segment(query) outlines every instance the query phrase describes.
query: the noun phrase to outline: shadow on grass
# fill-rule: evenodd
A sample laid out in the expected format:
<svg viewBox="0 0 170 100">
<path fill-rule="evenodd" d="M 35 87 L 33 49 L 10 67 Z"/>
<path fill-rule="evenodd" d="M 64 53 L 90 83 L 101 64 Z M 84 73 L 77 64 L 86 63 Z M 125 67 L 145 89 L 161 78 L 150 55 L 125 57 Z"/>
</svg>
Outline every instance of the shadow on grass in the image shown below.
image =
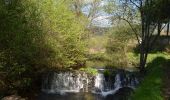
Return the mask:
<svg viewBox="0 0 170 100">
<path fill-rule="evenodd" d="M 132 97 L 132 100 L 163 100 L 162 91 L 161 91 L 163 83 L 162 81 L 163 73 L 163 67 L 164 65 L 167 61 L 168 60 L 163 57 L 159 57 L 155 58 L 152 62 L 148 63 L 146 70 L 147 70 L 147 73 L 144 78 L 142 82 L 138 88 L 136 90 Z"/>
</svg>

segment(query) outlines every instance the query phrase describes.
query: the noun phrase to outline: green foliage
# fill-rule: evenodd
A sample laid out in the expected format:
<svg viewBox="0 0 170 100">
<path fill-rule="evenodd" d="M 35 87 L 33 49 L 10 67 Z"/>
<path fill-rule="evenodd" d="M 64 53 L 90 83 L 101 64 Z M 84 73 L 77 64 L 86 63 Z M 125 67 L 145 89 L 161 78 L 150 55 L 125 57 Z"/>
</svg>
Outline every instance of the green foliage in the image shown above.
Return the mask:
<svg viewBox="0 0 170 100">
<path fill-rule="evenodd" d="M 115 27 L 111 32 L 108 37 L 109 37 L 108 42 L 106 48 L 107 55 L 110 57 L 108 57 L 109 59 L 108 66 L 120 67 L 124 67 L 128 66 L 128 61 L 127 54 L 129 47 L 128 49 L 129 40 L 133 40 L 133 38 L 135 38 L 133 33 L 130 27 L 124 26 L 118 26 L 120 27 Z M 132 45 L 136 45 L 135 43 Z"/>
<path fill-rule="evenodd" d="M 162 79 L 164 74 L 163 72 L 163 68 L 165 65 L 165 61 L 166 63 L 167 59 L 170 59 L 170 58 L 169 54 L 162 52 L 164 53 L 156 52 L 158 53 L 153 53 L 148 55 L 148 57 L 147 62 L 148 62 L 146 67 L 147 73 L 145 77 L 144 75 L 144 80 L 143 78 L 142 82 L 135 92 L 133 96 L 132 94 L 132 100 L 152 100 L 150 99 L 157 100 L 163 100 L 162 89 L 162 84 L 163 86 Z M 139 54 L 138 54 L 133 57 L 138 58 L 139 58 Z"/>
<path fill-rule="evenodd" d="M 158 57 L 154 59 L 152 59 L 154 60 L 147 65 L 147 72 L 148 70 L 147 74 L 143 80 L 142 83 L 137 89 L 132 97 L 132 100 L 163 100 L 162 92 L 161 87 L 162 89 L 162 85 L 163 69 L 163 64 L 165 63 L 166 59 L 162 57 Z"/>
<path fill-rule="evenodd" d="M 108 39 L 107 35 L 103 34 L 105 33 L 100 31 L 101 30 L 109 30 L 107 29 L 100 28 L 96 30 L 98 30 L 98 31 L 94 33 L 89 33 L 93 35 L 89 36 L 88 43 L 88 49 L 89 51 L 87 57 L 88 58 L 86 62 L 86 66 L 89 67 L 104 67 L 105 65 L 106 60 L 108 59 L 105 50 L 106 52 L 106 48 L 105 47 L 107 43 L 107 37 Z M 95 30 L 94 28 L 93 30 Z M 99 30 L 99 34 L 98 32 Z"/>
<path fill-rule="evenodd" d="M 51 66 L 54 67 L 65 67 L 76 66 L 76 64 L 84 60 L 84 53 L 85 45 L 83 41 L 82 42 L 82 37 L 84 34 L 84 32 L 83 25 L 79 24 L 79 23 L 76 19 L 74 14 L 70 11 L 69 10 L 67 6 L 61 3 L 56 3 L 56 4 L 52 2 L 49 4 L 43 3 L 47 1 L 43 1 L 41 4 L 42 4 L 43 14 L 42 17 L 44 14 L 44 18 L 45 24 L 44 22 L 45 27 L 47 30 L 47 37 L 46 37 L 48 45 L 50 45 L 54 54 L 53 57 L 50 57 L 49 60 Z M 54 8 L 51 7 L 54 6 Z M 50 25 L 52 26 L 49 26 Z M 51 32 L 48 32 L 49 31 Z M 50 62 L 51 61 L 53 62 Z"/>
<path fill-rule="evenodd" d="M 91 68 L 92 67 L 88 67 L 86 68 L 80 68 L 80 71 L 84 71 L 85 72 L 93 75 L 97 75 L 98 72 L 97 69 Z"/>
<path fill-rule="evenodd" d="M 106 70 L 104 72 L 104 76 L 110 76 L 111 75 L 110 71 Z"/>
<path fill-rule="evenodd" d="M 23 0 L 13 0 L 6 5 L 2 0 L 0 2 L 0 44 L 1 42 L 0 49 L 0 74 L 1 72 L 5 73 L 4 76 L 5 79 L 3 80 L 7 87 L 11 89 L 26 89 L 26 87 L 30 86 L 33 80 L 31 79 L 36 79 L 37 74 L 45 69 L 50 68 L 60 68 L 77 67 L 81 67 L 82 65 L 81 63 L 85 61 L 85 48 L 86 44 L 83 39 L 85 35 L 84 24 L 80 23 L 79 22 L 74 14 L 70 9 L 70 2 L 63 0 L 31 0 L 27 1 Z M 79 20 L 80 20 L 85 17 L 80 17 Z"/>
<path fill-rule="evenodd" d="M 90 54 L 88 58 L 89 58 L 90 61 L 106 61 L 108 59 L 105 53 L 98 53 L 94 54 Z"/>
<path fill-rule="evenodd" d="M 38 49 L 40 49 L 39 47 L 40 37 L 42 37 L 42 34 L 39 28 L 39 20 L 37 17 L 39 13 L 37 13 L 32 9 L 36 9 L 36 5 L 31 3 L 25 2 L 14 1 L 9 4 L 5 4 L 1 2 L 2 7 L 0 10 L 1 14 L 0 15 L 0 22 L 4 24 L 0 24 L 0 40 L 1 44 L 0 53 L 0 59 L 1 71 L 5 73 L 5 84 L 6 84 L 8 88 L 17 89 L 19 89 L 24 87 L 29 83 L 27 83 L 31 76 L 29 76 L 30 72 L 34 69 L 35 61 L 36 58 L 39 57 Z M 22 82 L 26 83 L 27 84 L 22 84 Z M 31 12 L 28 11 L 33 11 Z M 27 76 L 26 74 L 27 71 Z"/>
<path fill-rule="evenodd" d="M 139 66 L 139 54 L 134 53 L 132 52 L 128 52 L 127 55 L 128 59 L 132 66 L 137 67 Z"/>
<path fill-rule="evenodd" d="M 166 59 L 170 59 L 170 57 L 168 53 L 164 52 L 155 52 L 157 53 L 152 53 L 148 55 L 147 64 L 152 62 L 156 57 L 162 57 Z M 129 62 L 133 64 L 131 65 L 135 65 L 133 66 L 138 67 L 138 65 L 140 57 L 138 52 L 137 54 L 132 52 L 128 52 L 127 55 Z"/>
<path fill-rule="evenodd" d="M 107 36 L 105 35 L 94 35 L 90 37 L 88 41 L 88 47 L 91 48 L 97 49 L 96 52 L 99 53 L 100 53 L 101 50 L 104 49 L 107 43 Z M 91 32 L 91 34 L 92 34 L 92 33 Z"/>
<path fill-rule="evenodd" d="M 88 67 L 97 68 L 101 68 L 105 67 L 107 62 L 105 61 L 96 61 L 92 60 L 94 61 L 88 60 L 90 61 L 86 61 L 86 66 Z"/>
<path fill-rule="evenodd" d="M 170 8 L 169 4 L 170 6 L 170 1 L 168 0 L 153 0 L 155 1 L 150 0 L 148 1 L 147 1 L 145 6 L 142 7 L 144 8 L 142 8 L 145 13 L 149 18 L 151 22 L 159 22 L 157 21 L 164 23 L 165 23 L 169 22 L 170 18 L 170 14 L 169 16 L 170 11 L 167 9 L 170 9 Z"/>
</svg>

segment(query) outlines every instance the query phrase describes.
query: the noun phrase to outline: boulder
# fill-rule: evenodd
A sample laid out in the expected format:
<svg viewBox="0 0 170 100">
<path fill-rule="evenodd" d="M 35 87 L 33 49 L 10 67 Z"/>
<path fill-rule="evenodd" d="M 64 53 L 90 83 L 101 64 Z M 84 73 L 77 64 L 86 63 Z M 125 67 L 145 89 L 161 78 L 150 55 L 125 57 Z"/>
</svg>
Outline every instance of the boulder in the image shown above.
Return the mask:
<svg viewBox="0 0 170 100">
<path fill-rule="evenodd" d="M 19 96 L 15 95 L 10 95 L 12 96 L 7 96 L 1 99 L 4 100 L 27 100 Z"/>
</svg>

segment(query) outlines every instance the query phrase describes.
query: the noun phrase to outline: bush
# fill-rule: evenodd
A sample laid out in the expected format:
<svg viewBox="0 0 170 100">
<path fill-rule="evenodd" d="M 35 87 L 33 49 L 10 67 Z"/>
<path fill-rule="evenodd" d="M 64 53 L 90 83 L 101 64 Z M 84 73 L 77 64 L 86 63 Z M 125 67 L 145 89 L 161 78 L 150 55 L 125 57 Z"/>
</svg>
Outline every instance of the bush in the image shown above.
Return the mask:
<svg viewBox="0 0 170 100">
<path fill-rule="evenodd" d="M 80 71 L 83 71 L 92 75 L 97 75 L 98 73 L 97 69 L 91 68 L 92 67 L 89 67 L 85 68 L 81 68 Z"/>
<path fill-rule="evenodd" d="M 1 0 L 0 3 L 0 24 L 0 41 L 0 72 L 6 73 L 4 82 L 9 89 L 24 89 L 32 84 L 33 80 L 36 80 L 40 73 L 45 70 L 51 68 L 65 68 L 77 66 L 80 67 L 81 63 L 85 61 L 85 53 L 84 55 L 86 45 L 83 39 L 85 34 L 84 25 L 80 23 L 74 14 L 70 9 L 69 1 L 61 0 L 28 0 L 30 1 L 24 0 L 10 0 L 8 4 Z"/>
<path fill-rule="evenodd" d="M 127 67 L 129 63 L 128 59 L 128 55 L 126 54 L 130 51 L 128 50 L 129 48 L 129 40 L 133 40 L 133 38 L 135 38 L 133 33 L 130 27 L 124 26 L 117 26 L 119 27 L 115 27 L 112 31 L 110 31 L 108 38 L 109 36 L 108 42 L 106 46 L 106 52 L 109 57 L 107 58 L 109 58 L 108 65 L 106 66 L 121 67 Z M 132 45 L 136 45 L 135 43 Z M 131 50 L 131 45 L 130 48 Z"/>
</svg>

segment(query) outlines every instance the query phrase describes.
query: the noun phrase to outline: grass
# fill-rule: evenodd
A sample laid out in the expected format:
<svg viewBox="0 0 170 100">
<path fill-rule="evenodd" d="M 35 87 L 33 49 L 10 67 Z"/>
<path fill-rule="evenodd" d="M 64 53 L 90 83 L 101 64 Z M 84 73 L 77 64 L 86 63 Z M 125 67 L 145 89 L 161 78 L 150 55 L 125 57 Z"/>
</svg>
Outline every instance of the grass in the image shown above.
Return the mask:
<svg viewBox="0 0 170 100">
<path fill-rule="evenodd" d="M 162 57 L 166 59 L 170 59 L 170 55 L 168 53 L 164 52 L 158 52 L 154 53 L 150 53 L 148 56 L 147 60 L 147 64 L 152 62 L 155 58 L 160 57 Z M 133 53 L 134 52 L 131 52 L 127 53 L 127 54 L 129 62 L 134 63 L 132 64 L 139 66 L 137 65 L 139 62 L 139 54 Z"/>
<path fill-rule="evenodd" d="M 139 87 L 135 90 L 135 92 L 132 97 L 132 100 L 164 100 L 163 98 L 162 91 L 162 89 L 161 91 L 163 85 L 162 80 L 163 74 L 164 76 L 163 68 L 166 61 L 166 60 L 170 58 L 170 56 L 168 54 L 164 53 L 153 53 L 155 54 L 150 54 L 147 61 L 148 61 L 146 69 L 147 69 L 147 73 L 142 81 L 142 82 Z"/>
<path fill-rule="evenodd" d="M 91 68 L 92 67 L 88 67 L 86 68 L 81 68 L 80 71 L 83 71 L 89 74 L 93 75 L 97 75 L 98 73 L 97 69 Z"/>
<path fill-rule="evenodd" d="M 169 59 L 170 59 L 170 55 L 168 53 L 164 52 L 157 52 L 155 53 L 150 53 L 148 56 L 147 63 L 146 67 L 147 73 L 142 80 L 142 81 L 138 88 L 137 88 L 132 96 L 131 100 L 164 100 L 162 92 L 163 82 L 162 78 L 164 75 L 163 69 L 164 65 L 168 58 Z M 139 54 L 137 54 L 130 52 L 131 53 L 127 53 L 128 58 L 129 62 L 135 63 L 133 64 L 137 66 L 132 66 L 134 67 L 138 66 L 139 60 Z M 100 64 L 99 62 L 89 61 L 88 63 L 88 67 L 97 66 L 101 66 L 105 65 L 101 60 Z M 91 68 L 85 68 L 87 69 L 82 69 L 82 70 L 92 74 L 93 74 L 97 73 Z M 108 74 L 110 73 L 105 73 Z"/>
</svg>

